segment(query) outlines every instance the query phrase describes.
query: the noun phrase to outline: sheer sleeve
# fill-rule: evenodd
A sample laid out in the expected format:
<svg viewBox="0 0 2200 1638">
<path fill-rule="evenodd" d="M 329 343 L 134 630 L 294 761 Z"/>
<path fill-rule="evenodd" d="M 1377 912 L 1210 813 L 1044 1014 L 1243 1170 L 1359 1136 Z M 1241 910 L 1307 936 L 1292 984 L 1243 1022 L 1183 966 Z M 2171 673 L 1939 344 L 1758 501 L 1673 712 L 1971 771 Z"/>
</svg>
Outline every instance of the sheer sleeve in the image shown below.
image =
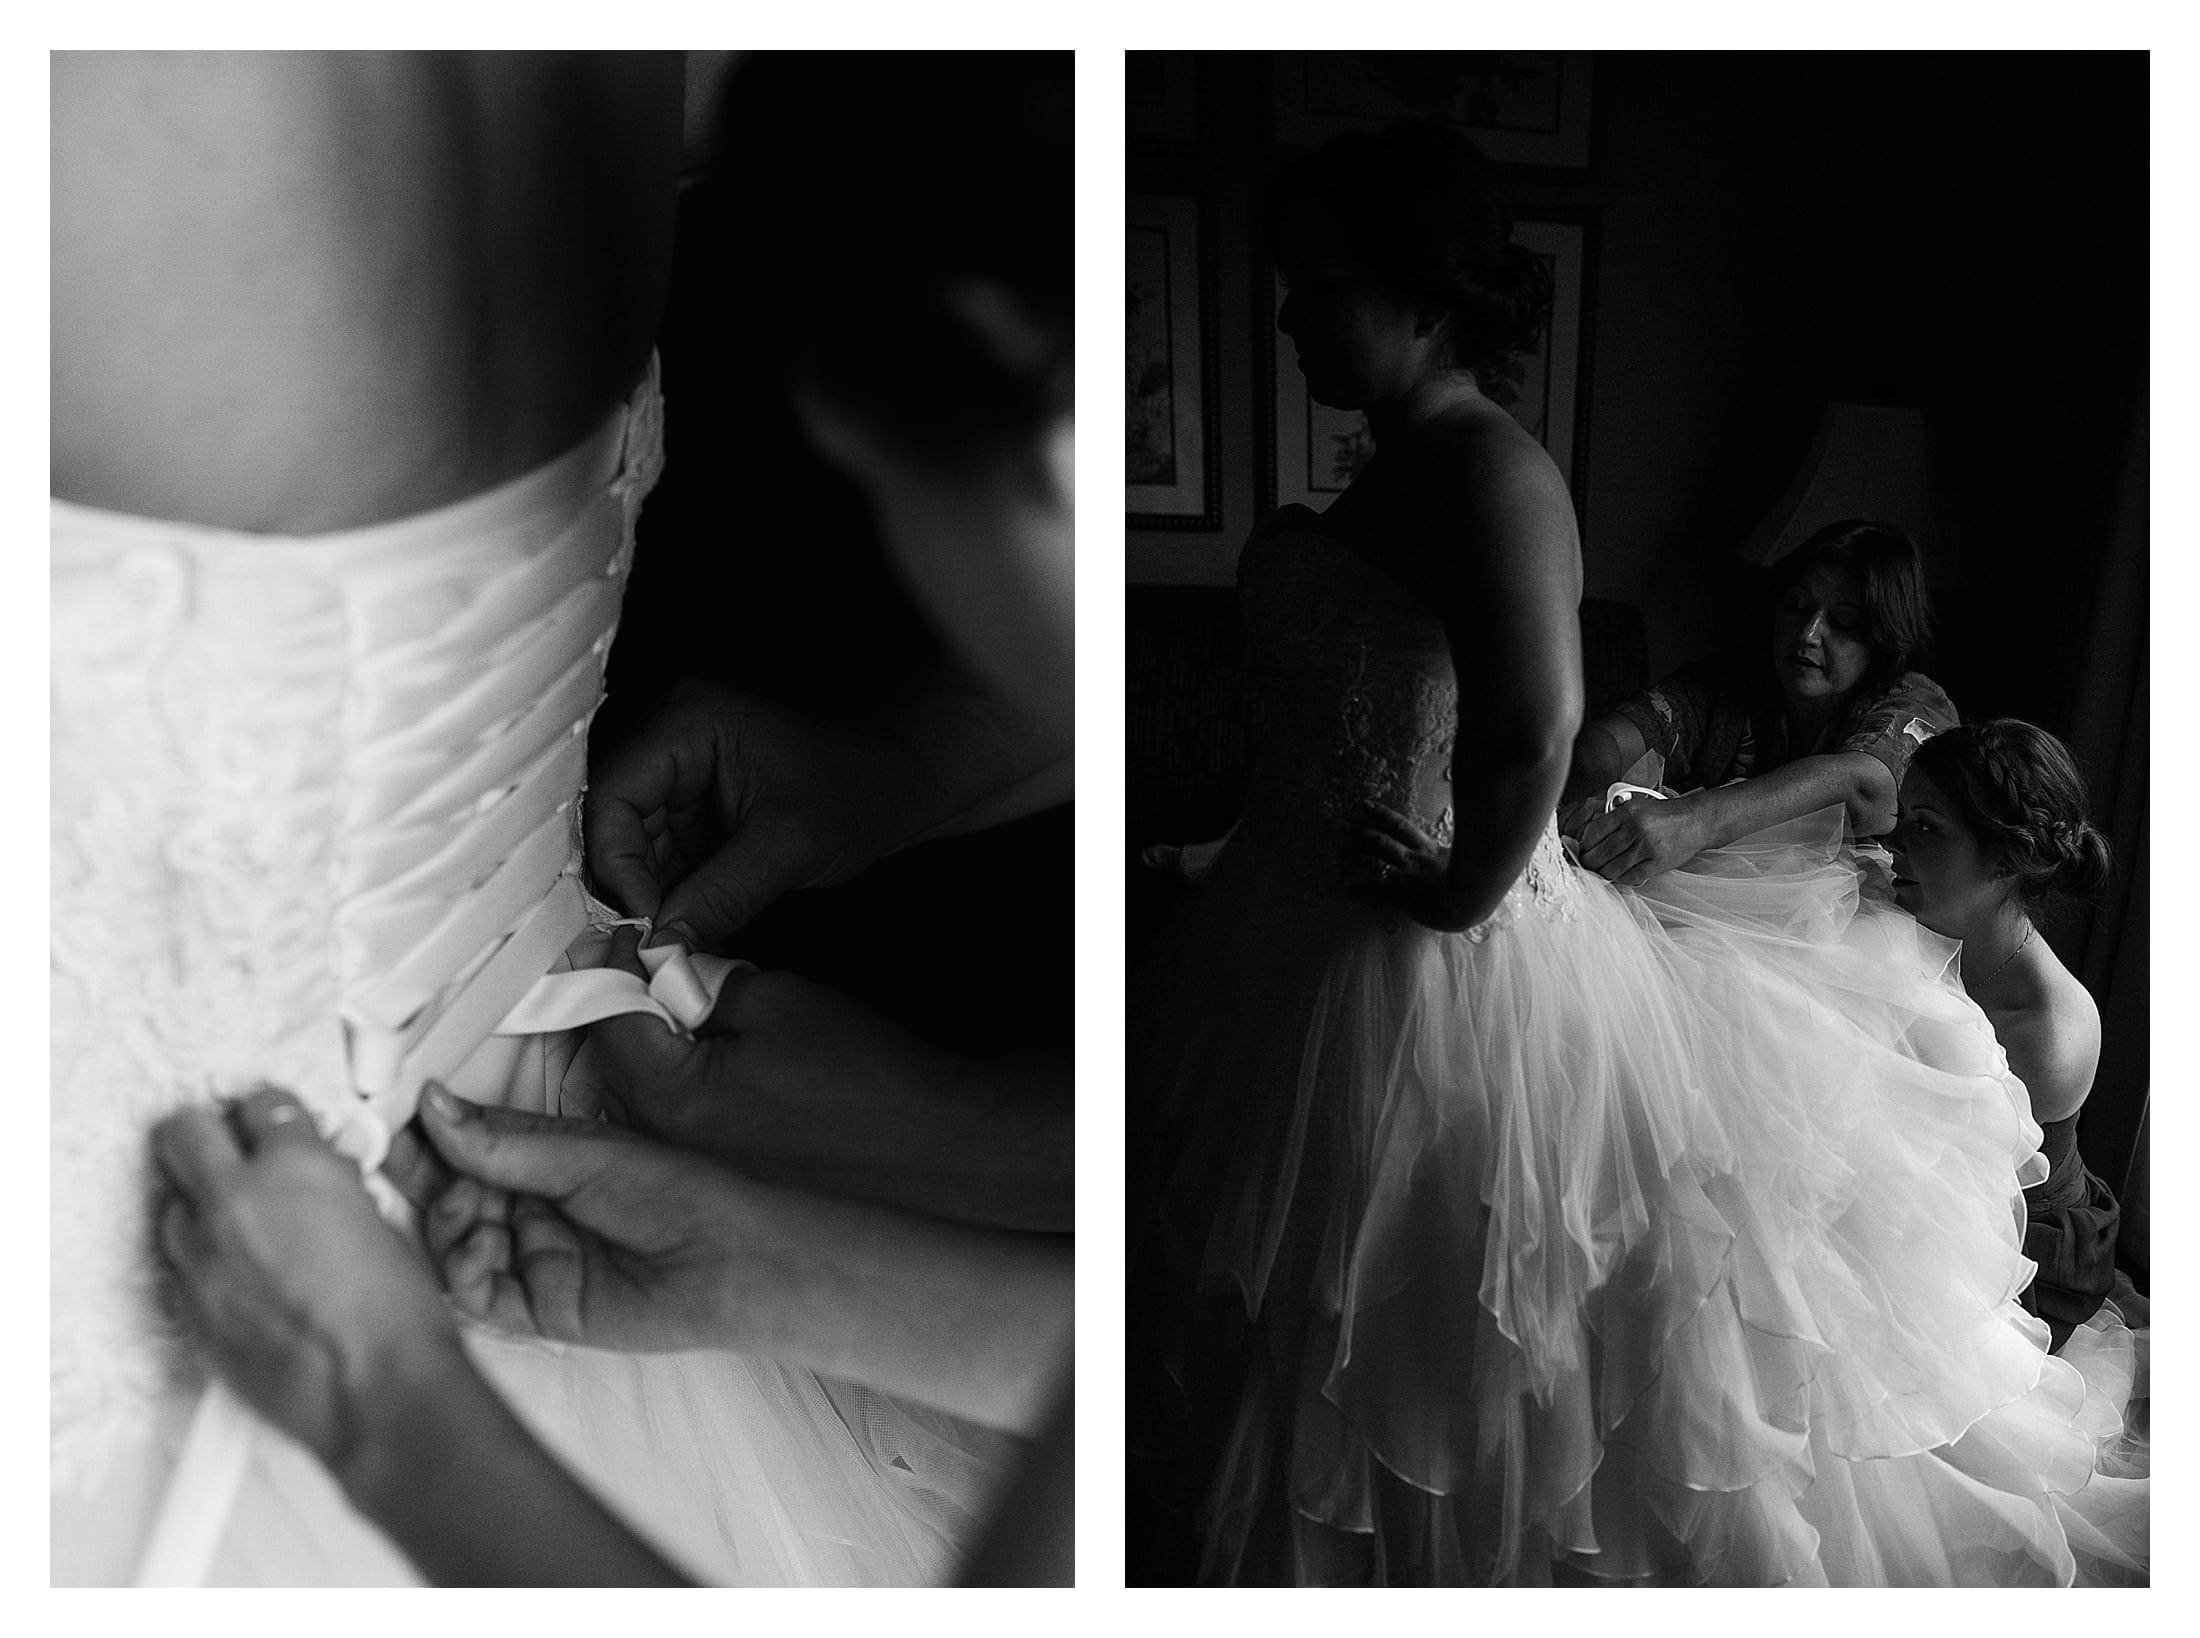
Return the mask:
<svg viewBox="0 0 2200 1638">
<path fill-rule="evenodd" d="M 1665 759 L 1667 783 L 1683 788 L 1689 781 L 1697 755 L 1704 742 L 1716 703 L 1718 689 L 1710 665 L 1694 660 L 1613 709 L 1639 729 L 1646 747 Z"/>
<path fill-rule="evenodd" d="M 1941 688 L 1920 673 L 1904 673 L 1892 685 L 1851 706 L 1836 749 L 1867 752 L 1888 767 L 1899 787 L 1916 747 L 1926 739 L 1956 725 L 1961 720 L 1951 700 Z"/>
</svg>

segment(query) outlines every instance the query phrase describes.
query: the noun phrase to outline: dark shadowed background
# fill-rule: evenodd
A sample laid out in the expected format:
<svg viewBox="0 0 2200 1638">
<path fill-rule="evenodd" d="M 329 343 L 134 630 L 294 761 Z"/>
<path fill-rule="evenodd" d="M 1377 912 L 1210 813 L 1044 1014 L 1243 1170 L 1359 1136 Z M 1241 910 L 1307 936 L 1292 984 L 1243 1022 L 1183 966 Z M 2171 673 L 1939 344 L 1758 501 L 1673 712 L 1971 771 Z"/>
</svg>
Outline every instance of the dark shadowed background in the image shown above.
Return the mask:
<svg viewBox="0 0 2200 1638">
<path fill-rule="evenodd" d="M 2102 1005 L 2105 1054 L 2080 1133 L 2087 1162 L 2126 1197 L 2126 1256 L 2144 1279 L 2147 990 L 2147 700 L 2148 60 L 2144 53 L 1592 53 L 1588 168 L 1507 172 L 1516 208 L 1589 224 L 1575 488 L 1583 526 L 1592 705 L 1635 664 L 1645 680 L 1750 633 L 1758 573 L 1735 553 L 1790 485 L 1829 403 L 1903 404 L 1931 411 L 1944 463 L 1939 501 L 1947 548 L 1933 590 L 1941 638 L 1926 668 L 1968 717 L 2023 716 L 2066 738 L 2084 766 L 2119 868 L 2105 904 L 2078 908 L 2044 930 Z M 1206 208 L 1214 313 L 1220 528 L 1131 530 L 1129 791 L 1133 845 L 1205 830 L 1226 805 L 1246 739 L 1234 693 L 1213 681 L 1239 663 L 1226 596 L 1238 544 L 1269 501 L 1262 472 L 1266 311 L 1255 192 L 1277 165 L 1275 61 L 1269 54 L 1133 54 L 1132 86 L 1160 86 L 1198 118 L 1181 136 L 1131 139 L 1131 190 L 1197 194 Z M 1132 945 L 1159 910 L 1134 865 Z M 1598 641 L 1613 623 L 1640 632 L 1639 651 Z"/>
<path fill-rule="evenodd" d="M 1067 288 L 1071 183 L 1066 144 L 1048 145 L 1070 108 L 1067 56 L 757 53 L 740 64 L 726 90 L 716 165 L 682 195 L 671 301 L 660 346 L 666 407 L 667 468 L 641 519 L 635 569 L 590 750 L 599 763 L 652 712 L 683 674 L 714 678 L 827 717 L 873 711 L 941 657 L 938 644 L 886 560 L 864 495 L 804 441 L 791 411 L 795 363 L 858 344 L 905 403 L 951 392 L 902 313 L 929 274 L 960 269 L 1022 280 L 1026 271 L 999 263 L 1029 250 L 976 243 L 957 223 L 1021 198 L 1051 229 L 1020 236 L 1022 245 L 1059 246 L 1055 277 Z M 1069 1044 L 1072 1032 L 1073 820 L 1067 806 L 981 835 L 935 843 L 891 858 L 843 888 L 792 895 L 751 925 L 732 952 L 858 993 L 935 1042 L 1004 1049 Z M 981 172 L 960 159 L 972 142 L 1034 120 L 1043 138 L 1007 148 L 1032 174 L 997 155 Z"/>
</svg>

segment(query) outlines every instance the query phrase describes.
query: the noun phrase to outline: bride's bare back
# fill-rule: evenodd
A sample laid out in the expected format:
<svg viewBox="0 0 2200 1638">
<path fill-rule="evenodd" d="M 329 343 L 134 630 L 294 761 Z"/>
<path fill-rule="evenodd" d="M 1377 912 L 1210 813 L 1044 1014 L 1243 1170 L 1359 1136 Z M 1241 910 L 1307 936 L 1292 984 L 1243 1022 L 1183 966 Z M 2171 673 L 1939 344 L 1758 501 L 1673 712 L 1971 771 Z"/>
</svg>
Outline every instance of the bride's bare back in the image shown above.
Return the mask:
<svg viewBox="0 0 2200 1638">
<path fill-rule="evenodd" d="M 253 531 L 310 534 L 402 517 L 460 499 L 537 465 L 575 442 L 621 398 L 648 360 L 665 294 L 681 141 L 682 69 L 679 54 L 65 53 L 53 57 L 52 494 L 90 506 Z"/>
</svg>

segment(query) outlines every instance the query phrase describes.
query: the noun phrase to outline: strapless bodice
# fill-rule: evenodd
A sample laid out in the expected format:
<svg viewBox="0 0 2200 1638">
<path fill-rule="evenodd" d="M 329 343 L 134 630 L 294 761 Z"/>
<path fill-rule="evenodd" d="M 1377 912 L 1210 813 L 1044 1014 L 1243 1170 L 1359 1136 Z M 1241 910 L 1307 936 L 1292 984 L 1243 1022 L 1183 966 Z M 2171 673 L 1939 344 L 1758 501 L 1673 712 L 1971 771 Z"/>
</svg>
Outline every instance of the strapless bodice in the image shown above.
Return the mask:
<svg viewBox="0 0 2200 1638">
<path fill-rule="evenodd" d="M 1447 632 L 1423 598 L 1325 532 L 1305 508 L 1289 507 L 1269 516 L 1250 536 L 1239 560 L 1238 586 L 1252 660 L 1265 702 L 1256 765 L 1239 831 L 1239 852 L 1265 856 L 1318 893 L 1334 893 L 1339 880 L 1340 822 L 1368 800 L 1413 816 L 1441 844 L 1452 840 L 1455 793 L 1472 798 L 1473 771 L 1458 763 L 1459 695 Z M 1576 872 L 1563 853 L 1553 824 L 1547 825 L 1521 881 L 1491 918 L 1468 934 L 1480 940 L 1532 906 L 1541 914 L 1565 914 Z"/>
<path fill-rule="evenodd" d="M 361 531 L 298 540 L 247 535 L 54 505 L 52 523 L 52 957 L 55 1261 L 54 1407 L 57 1479 L 157 1390 L 142 1194 L 144 1133 L 173 1107 L 271 1082 L 296 1091 L 340 1144 L 371 1165 L 432 1076 L 484 1097 L 467 1077 L 556 1074 L 540 1044 L 482 1043 L 591 920 L 582 881 L 578 816 L 587 742 L 631 557 L 634 520 L 662 462 L 655 369 L 629 402 L 580 445 L 546 466 L 450 509 Z"/>
</svg>

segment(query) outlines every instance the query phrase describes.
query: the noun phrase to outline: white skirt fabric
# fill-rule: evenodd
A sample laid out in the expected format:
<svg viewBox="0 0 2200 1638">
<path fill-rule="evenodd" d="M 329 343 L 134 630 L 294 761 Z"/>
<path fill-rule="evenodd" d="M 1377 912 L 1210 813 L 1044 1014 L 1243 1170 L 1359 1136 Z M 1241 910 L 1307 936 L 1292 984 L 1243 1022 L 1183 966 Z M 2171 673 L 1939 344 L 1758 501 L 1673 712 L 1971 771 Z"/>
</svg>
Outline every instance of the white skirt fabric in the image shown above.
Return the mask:
<svg viewBox="0 0 2200 1638">
<path fill-rule="evenodd" d="M 1620 890 L 1563 862 L 1551 834 L 1498 924 L 1442 936 L 1339 896 L 1280 896 L 1257 854 L 1226 849 L 1147 975 L 1135 1065 L 1172 1105 L 1173 1152 L 1154 1240 L 1180 1316 L 1168 1363 L 1219 1452 L 1206 1496 L 1204 1578 L 1212 1581 L 1808 1585 L 2057 1584 L 2144 1576 L 2146 1489 L 2121 1430 L 2132 1348 L 2105 1323 L 2076 1363 L 2048 1356 L 2046 1327 L 2022 1311 L 2021 1186 L 2041 1165 L 2024 1090 L 1952 972 L 1953 947 L 1868 890 L 1834 812 L 1714 852 L 1640 890 Z"/>
</svg>

